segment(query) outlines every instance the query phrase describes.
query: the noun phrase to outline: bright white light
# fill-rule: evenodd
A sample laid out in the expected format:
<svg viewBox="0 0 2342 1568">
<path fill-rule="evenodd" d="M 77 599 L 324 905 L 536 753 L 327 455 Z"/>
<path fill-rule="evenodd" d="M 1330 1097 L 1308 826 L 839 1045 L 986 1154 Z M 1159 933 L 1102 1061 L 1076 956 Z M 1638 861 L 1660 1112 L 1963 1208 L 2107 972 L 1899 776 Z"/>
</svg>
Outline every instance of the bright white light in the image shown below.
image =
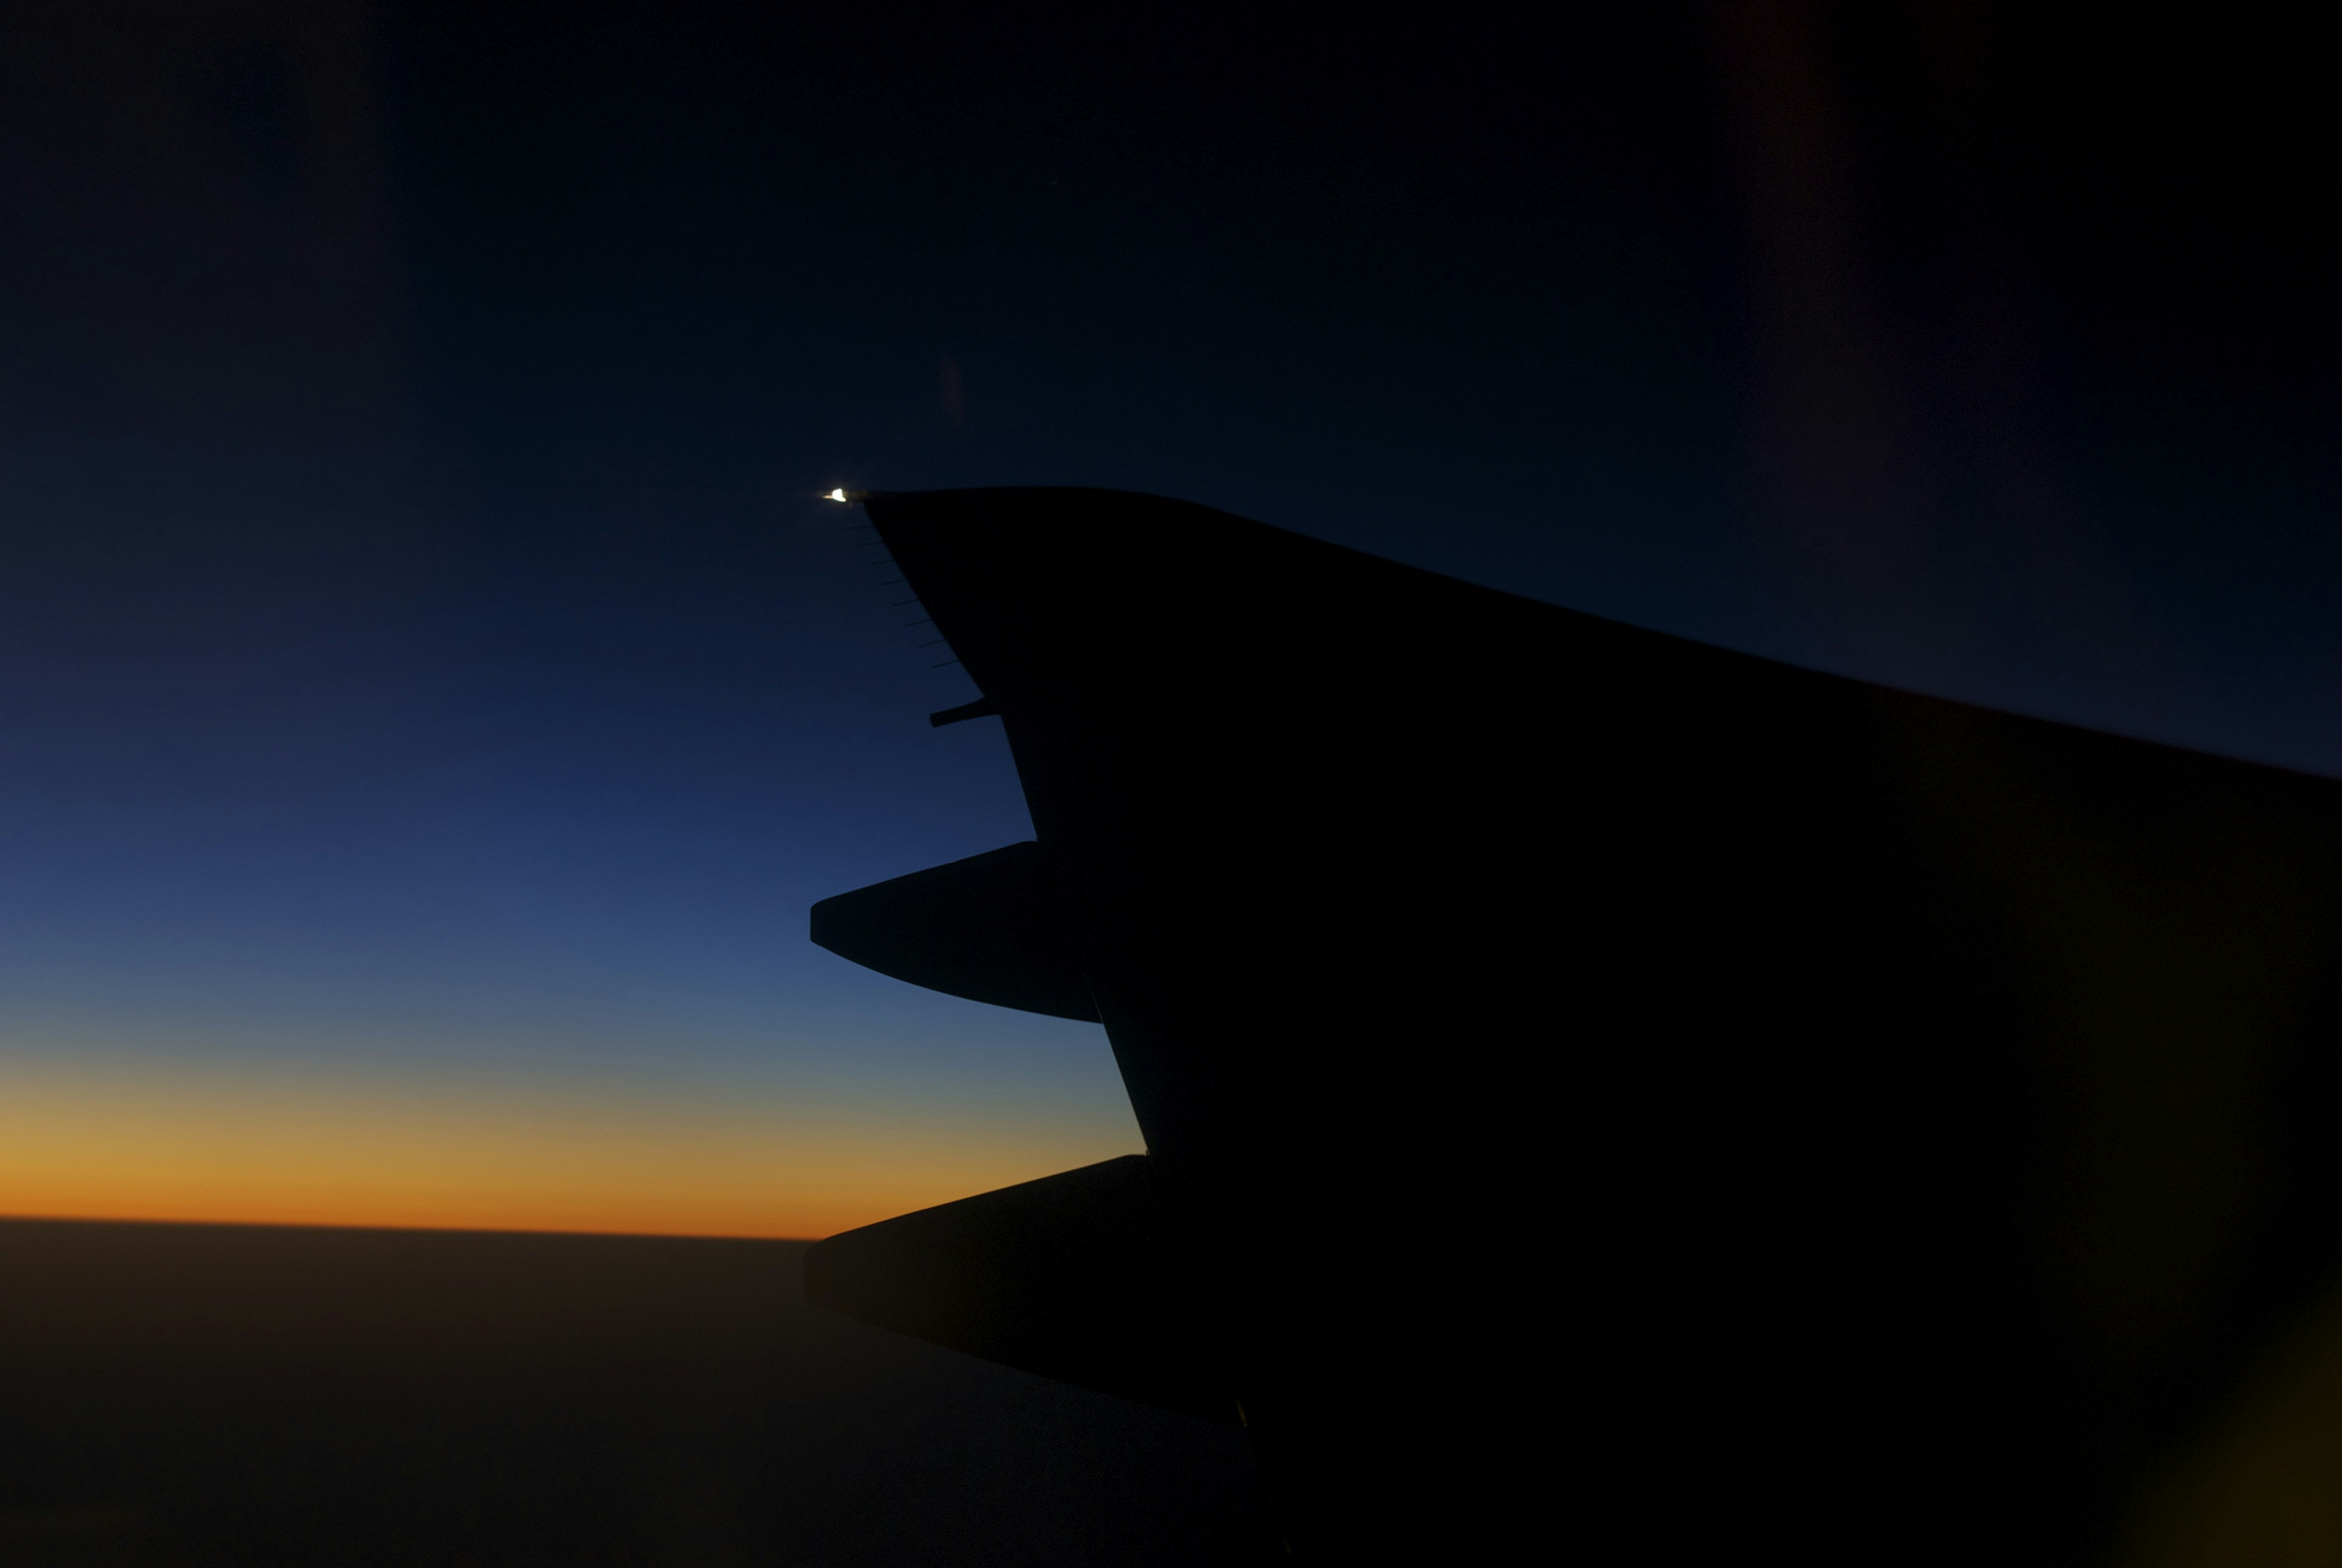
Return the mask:
<svg viewBox="0 0 2342 1568">
<path fill-rule="evenodd" d="M 824 498 L 839 503 L 846 503 L 850 499 L 843 487 L 838 487 L 826 494 Z"/>
</svg>

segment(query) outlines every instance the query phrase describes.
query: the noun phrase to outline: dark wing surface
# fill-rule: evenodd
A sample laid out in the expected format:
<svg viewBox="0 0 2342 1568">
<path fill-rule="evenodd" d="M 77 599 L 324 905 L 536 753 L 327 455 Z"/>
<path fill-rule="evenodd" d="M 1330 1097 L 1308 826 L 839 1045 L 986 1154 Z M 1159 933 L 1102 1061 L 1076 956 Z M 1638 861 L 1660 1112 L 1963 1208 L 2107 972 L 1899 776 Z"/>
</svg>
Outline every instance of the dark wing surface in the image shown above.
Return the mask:
<svg viewBox="0 0 2342 1568">
<path fill-rule="evenodd" d="M 816 940 L 886 973 L 962 995 L 1105 1024 L 1148 1153 L 847 1233 L 809 1254 L 812 1299 L 980 1355 L 1204 1414 L 1241 1411 L 1305 1557 L 1509 1555 L 1522 1539 L 1633 1543 L 1620 1560 L 1658 1563 L 1777 1546 L 1827 1563 L 2100 1561 L 2312 1304 L 2337 1259 L 2337 957 L 2342 957 L 2342 785 L 1827 676 L 1475 587 L 1190 504 L 1116 492 L 1026 489 L 872 495 L 868 516 L 1008 734 L 1036 841 L 817 905 Z"/>
</svg>

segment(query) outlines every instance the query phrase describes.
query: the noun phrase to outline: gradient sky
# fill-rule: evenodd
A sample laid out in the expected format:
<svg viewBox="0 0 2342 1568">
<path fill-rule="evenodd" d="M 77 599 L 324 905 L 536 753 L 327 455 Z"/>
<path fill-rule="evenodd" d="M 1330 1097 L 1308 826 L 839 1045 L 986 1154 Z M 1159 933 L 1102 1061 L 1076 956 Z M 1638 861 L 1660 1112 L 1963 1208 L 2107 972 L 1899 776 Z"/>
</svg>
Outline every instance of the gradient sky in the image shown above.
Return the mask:
<svg viewBox="0 0 2342 1568">
<path fill-rule="evenodd" d="M 813 900 L 1028 834 L 996 725 L 926 726 L 926 712 L 966 700 L 821 489 L 1006 483 L 1096 484 L 1172 494 L 1566 605 L 1911 687 L 2342 775 L 2336 270 L 2317 51 L 2259 31 L 2157 33 L 2136 14 L 1955 4 L 1616 6 L 1600 19 L 1163 5 L 765 5 L 105 0 L 13 12 L 0 95 L 0 1213 L 813 1234 L 1133 1149 L 1138 1139 L 1099 1030 L 918 993 L 809 946 Z"/>
</svg>

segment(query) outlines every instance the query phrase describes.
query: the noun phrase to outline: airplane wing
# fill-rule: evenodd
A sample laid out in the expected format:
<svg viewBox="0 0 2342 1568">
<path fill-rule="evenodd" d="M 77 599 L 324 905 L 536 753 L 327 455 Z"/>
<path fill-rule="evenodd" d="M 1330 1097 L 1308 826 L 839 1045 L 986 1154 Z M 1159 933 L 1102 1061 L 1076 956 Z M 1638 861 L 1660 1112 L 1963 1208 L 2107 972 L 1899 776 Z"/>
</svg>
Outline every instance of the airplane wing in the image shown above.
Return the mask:
<svg viewBox="0 0 2342 1568">
<path fill-rule="evenodd" d="M 1246 1424 L 1303 1556 L 1490 1557 L 1523 1540 L 1633 1541 L 1635 1562 L 1788 1542 L 1807 1561 L 2077 1563 L 2104 1558 L 2206 1447 L 2266 1361 L 2314 1310 L 2341 1251 L 2342 787 L 2331 782 L 1837 678 L 1494 592 L 1181 502 L 1096 490 L 1004 489 L 869 495 L 867 515 L 983 698 L 1006 729 L 1036 839 L 817 904 L 816 941 L 915 984 L 1106 1025 L 1148 1152 L 832 1238 L 807 1254 L 811 1300 L 1013 1365 Z"/>
</svg>

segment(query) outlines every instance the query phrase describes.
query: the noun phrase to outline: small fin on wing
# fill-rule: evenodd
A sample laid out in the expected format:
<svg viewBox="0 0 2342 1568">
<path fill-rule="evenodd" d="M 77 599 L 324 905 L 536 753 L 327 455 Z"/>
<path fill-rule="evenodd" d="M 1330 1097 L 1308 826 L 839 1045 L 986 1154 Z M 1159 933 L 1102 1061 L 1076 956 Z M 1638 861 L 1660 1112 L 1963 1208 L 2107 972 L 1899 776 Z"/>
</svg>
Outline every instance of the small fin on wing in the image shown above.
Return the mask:
<svg viewBox="0 0 2342 1568">
<path fill-rule="evenodd" d="M 1147 1156 L 1131 1155 L 915 1213 L 828 1238 L 808 1250 L 804 1263 L 807 1301 L 860 1321 L 1053 1379 L 1205 1418 L 1234 1423 L 1235 1397 L 1211 1368 L 1210 1345 L 1187 1285 L 1196 1268 Z"/>
<path fill-rule="evenodd" d="M 992 698 L 985 696 L 961 705 L 929 714 L 930 726 L 938 728 L 977 718 L 998 715 L 1001 710 Z"/>
</svg>

